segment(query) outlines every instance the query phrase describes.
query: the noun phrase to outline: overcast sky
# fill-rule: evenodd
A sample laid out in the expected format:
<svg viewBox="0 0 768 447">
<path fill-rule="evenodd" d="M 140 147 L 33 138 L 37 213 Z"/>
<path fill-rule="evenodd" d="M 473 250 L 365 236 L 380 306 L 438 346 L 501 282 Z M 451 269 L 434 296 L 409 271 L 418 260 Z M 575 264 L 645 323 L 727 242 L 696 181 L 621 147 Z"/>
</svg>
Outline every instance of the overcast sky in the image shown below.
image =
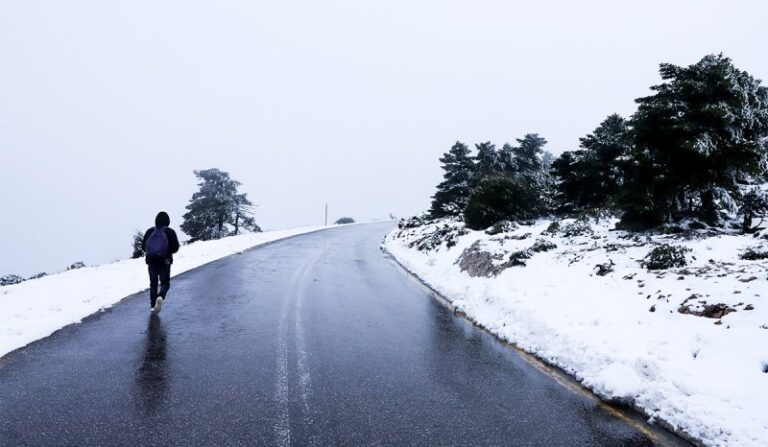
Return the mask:
<svg viewBox="0 0 768 447">
<path fill-rule="evenodd" d="M 322 223 L 324 203 L 329 202 L 332 219 L 345 214 L 360 219 L 410 215 L 425 210 L 441 173 L 437 159 L 456 139 L 469 143 L 491 140 L 499 145 L 533 131 L 546 137 L 553 154 L 577 147 L 579 137 L 593 130 L 608 113 L 632 114 L 635 99 L 658 81 L 659 62 L 689 65 L 709 53 L 723 52 L 758 79 L 768 77 L 766 3 L 753 1 L 590 1 L 317 1 L 206 1 L 4 0 L 0 4 L 0 274 L 57 271 L 80 259 L 91 265 L 129 256 L 132 232 L 150 226 L 157 211 L 167 209 L 176 228 L 196 185 L 192 170 L 216 167 L 230 172 L 257 205 L 257 222 L 267 229 Z"/>
</svg>

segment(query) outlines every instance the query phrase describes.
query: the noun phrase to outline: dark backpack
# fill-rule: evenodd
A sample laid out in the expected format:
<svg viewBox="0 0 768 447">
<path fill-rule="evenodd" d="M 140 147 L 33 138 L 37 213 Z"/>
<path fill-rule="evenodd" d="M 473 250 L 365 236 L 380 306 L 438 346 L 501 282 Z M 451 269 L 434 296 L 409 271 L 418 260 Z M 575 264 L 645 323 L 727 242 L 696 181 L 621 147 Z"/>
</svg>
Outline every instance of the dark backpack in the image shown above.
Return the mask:
<svg viewBox="0 0 768 447">
<path fill-rule="evenodd" d="M 156 227 L 149 236 L 145 244 L 146 252 L 146 256 L 149 258 L 165 258 L 168 254 L 168 245 L 169 245 L 167 236 L 163 228 Z"/>
</svg>

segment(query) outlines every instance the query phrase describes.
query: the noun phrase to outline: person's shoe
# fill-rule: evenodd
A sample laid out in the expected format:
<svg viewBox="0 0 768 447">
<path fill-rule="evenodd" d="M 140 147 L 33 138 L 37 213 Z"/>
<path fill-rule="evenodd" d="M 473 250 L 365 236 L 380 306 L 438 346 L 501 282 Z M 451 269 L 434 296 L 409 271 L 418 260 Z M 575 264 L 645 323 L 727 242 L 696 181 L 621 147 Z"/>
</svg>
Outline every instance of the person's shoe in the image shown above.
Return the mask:
<svg viewBox="0 0 768 447">
<path fill-rule="evenodd" d="M 158 297 L 156 301 L 155 307 L 153 308 L 153 312 L 155 313 L 159 313 L 162 307 L 163 299 L 162 297 Z"/>
</svg>

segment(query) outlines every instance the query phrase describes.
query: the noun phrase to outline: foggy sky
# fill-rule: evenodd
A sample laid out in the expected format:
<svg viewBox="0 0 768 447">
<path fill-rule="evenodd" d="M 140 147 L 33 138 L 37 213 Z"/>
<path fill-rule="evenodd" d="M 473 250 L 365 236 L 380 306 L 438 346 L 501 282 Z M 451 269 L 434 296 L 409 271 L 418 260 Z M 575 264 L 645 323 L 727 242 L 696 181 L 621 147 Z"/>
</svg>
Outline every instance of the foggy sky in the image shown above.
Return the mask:
<svg viewBox="0 0 768 447">
<path fill-rule="evenodd" d="M 548 150 L 557 153 L 573 148 L 610 113 L 632 114 L 635 98 L 648 94 L 648 86 L 659 83 L 657 71 L 659 62 L 689 65 L 709 53 L 723 52 L 758 79 L 768 76 L 766 5 L 755 1 L 637 1 L 462 1 L 199 1 L 9 0 L 0 2 L 0 274 L 57 271 L 80 259 L 91 265 L 128 257 L 133 230 L 149 228 L 157 211 L 167 210 L 176 229 L 197 182 L 191 171 L 216 167 L 230 172 L 257 206 L 256 221 L 267 229 L 322 223 L 324 203 L 329 202 L 332 219 L 345 215 L 363 219 L 411 215 L 425 210 L 441 174 L 437 158 L 458 139 L 469 144 L 490 140 L 499 145 L 536 131 L 549 140 Z"/>
</svg>

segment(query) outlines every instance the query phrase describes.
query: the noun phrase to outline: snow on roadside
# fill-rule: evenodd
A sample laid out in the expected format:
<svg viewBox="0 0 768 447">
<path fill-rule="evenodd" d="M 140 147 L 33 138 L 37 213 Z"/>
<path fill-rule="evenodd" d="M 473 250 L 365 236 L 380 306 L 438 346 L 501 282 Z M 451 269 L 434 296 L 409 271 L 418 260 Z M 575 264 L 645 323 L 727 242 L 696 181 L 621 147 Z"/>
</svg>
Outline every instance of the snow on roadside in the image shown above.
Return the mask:
<svg viewBox="0 0 768 447">
<path fill-rule="evenodd" d="M 146 289 L 148 284 L 145 260 L 141 258 L 119 261 L 114 263 L 68 271 L 0 288 L 0 356 L 42 338 L 67 325 L 79 322 L 85 317 L 102 309 L 110 307 L 123 298 Z M 213 241 L 203 241 L 183 246 L 174 257 L 172 277 L 218 259 L 234 254 L 255 246 L 282 239 L 323 229 L 328 227 L 316 226 L 246 234 Z"/>
<path fill-rule="evenodd" d="M 604 399 L 627 403 L 708 446 L 768 446 L 768 326 L 768 260 L 743 261 L 737 256 L 750 246 L 768 250 L 766 240 L 742 235 L 722 235 L 688 238 L 661 235 L 636 237 L 625 232 L 609 231 L 615 222 L 592 223 L 592 231 L 569 236 L 546 231 L 551 221 L 541 221 L 496 235 L 464 230 L 462 224 L 448 221 L 395 230 L 387 236 L 383 245 L 399 262 L 448 299 L 461 312 L 500 337 L 569 372 Z M 462 253 L 482 251 L 490 254 L 492 268 L 507 263 L 514 252 L 531 248 L 537 240 L 556 244 L 555 249 L 528 252 L 530 258 L 520 258 L 526 266 L 513 266 L 472 278 L 458 265 Z M 648 271 L 639 263 L 653 246 L 664 243 L 689 247 L 687 267 Z M 716 319 L 678 312 L 684 302 L 697 312 L 706 304 L 724 304 L 735 311 Z M 597 274 L 597 265 L 613 263 L 613 271 L 602 276 Z"/>
</svg>

